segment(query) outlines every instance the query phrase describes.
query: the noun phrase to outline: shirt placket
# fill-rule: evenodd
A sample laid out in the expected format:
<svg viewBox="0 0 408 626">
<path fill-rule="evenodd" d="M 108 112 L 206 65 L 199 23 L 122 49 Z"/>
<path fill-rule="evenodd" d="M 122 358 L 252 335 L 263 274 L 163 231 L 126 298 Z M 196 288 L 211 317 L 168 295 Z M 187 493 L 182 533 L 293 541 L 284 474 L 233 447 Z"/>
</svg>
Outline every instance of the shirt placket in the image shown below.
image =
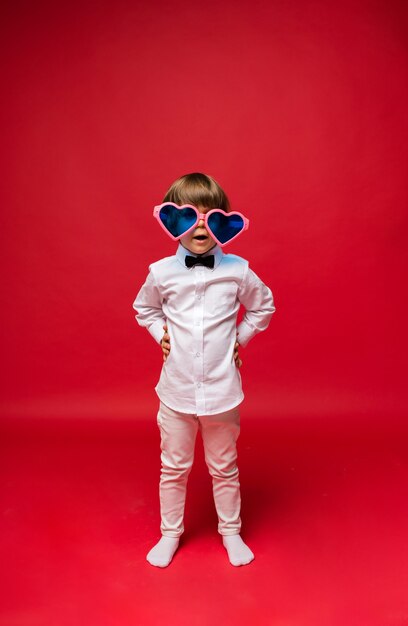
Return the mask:
<svg viewBox="0 0 408 626">
<path fill-rule="evenodd" d="M 201 266 L 197 266 L 193 269 L 195 280 L 195 293 L 194 302 L 193 325 L 193 371 L 196 406 L 196 413 L 205 414 L 205 398 L 204 375 L 204 358 L 203 351 L 204 343 L 203 338 L 204 312 L 205 268 Z"/>
</svg>

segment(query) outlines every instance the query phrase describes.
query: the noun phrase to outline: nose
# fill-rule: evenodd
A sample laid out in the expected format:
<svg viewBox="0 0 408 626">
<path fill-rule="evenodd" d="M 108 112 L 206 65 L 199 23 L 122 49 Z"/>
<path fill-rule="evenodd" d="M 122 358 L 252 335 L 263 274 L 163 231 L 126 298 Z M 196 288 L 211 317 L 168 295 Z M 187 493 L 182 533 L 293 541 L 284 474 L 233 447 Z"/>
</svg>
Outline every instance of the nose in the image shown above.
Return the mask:
<svg viewBox="0 0 408 626">
<path fill-rule="evenodd" d="M 201 228 L 205 226 L 205 223 L 203 219 L 201 217 L 198 223 L 198 228 L 199 226 Z"/>
</svg>

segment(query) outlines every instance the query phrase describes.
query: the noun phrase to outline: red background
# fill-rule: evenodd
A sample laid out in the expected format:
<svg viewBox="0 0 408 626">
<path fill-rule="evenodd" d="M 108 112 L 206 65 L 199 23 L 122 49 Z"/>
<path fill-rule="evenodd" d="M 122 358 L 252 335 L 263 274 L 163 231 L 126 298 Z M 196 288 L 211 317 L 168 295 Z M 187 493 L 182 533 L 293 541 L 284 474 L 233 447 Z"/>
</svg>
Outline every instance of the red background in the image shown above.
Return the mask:
<svg viewBox="0 0 408 626">
<path fill-rule="evenodd" d="M 0 621 L 8 626 L 82 626 L 253 624 L 261 626 L 403 626 L 408 620 L 407 485 L 407 207 L 408 11 L 406 2 L 395 0 L 224 0 L 60 2 L 7 0 L 1 7 L 2 118 L 1 247 L 1 410 Z M 154 389 L 161 365 L 160 349 L 134 319 L 133 300 L 146 276 L 149 263 L 173 252 L 175 247 L 153 220 L 152 210 L 176 177 L 195 170 L 212 174 L 227 191 L 233 207 L 250 217 L 250 229 L 227 250 L 244 256 L 273 291 L 277 309 L 269 329 L 242 351 L 245 398 L 239 451 L 245 539 L 256 554 L 255 562 L 244 568 L 231 568 L 217 535 L 211 489 L 200 446 L 190 482 L 182 547 L 165 573 L 147 564 L 144 558 L 159 534 L 157 400 Z"/>
<path fill-rule="evenodd" d="M 243 255 L 274 292 L 277 310 L 269 330 L 242 352 L 248 405 L 260 414 L 343 414 L 404 416 L 407 407 L 406 244 L 407 200 L 407 12 L 404 2 L 305 2 L 126 2 L 114 3 L 7 3 L 2 20 L 4 114 L 1 217 L 3 370 L 1 375 L 3 408 L 6 415 L 110 415 L 136 418 L 156 406 L 154 387 L 161 364 L 160 352 L 146 331 L 136 326 L 131 305 L 152 261 L 173 252 L 174 247 L 152 219 L 152 209 L 175 178 L 189 171 L 203 171 L 213 175 L 228 192 L 234 208 L 243 211 L 251 220 L 250 230 L 228 250 Z"/>
</svg>

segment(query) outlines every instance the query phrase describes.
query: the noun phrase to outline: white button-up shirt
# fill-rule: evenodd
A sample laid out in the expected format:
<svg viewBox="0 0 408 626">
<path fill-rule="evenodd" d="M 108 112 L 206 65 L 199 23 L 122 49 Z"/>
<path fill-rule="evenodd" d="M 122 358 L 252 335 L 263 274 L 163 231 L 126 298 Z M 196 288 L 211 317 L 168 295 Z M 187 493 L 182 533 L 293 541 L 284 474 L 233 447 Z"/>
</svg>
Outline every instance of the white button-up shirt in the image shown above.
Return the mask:
<svg viewBox="0 0 408 626">
<path fill-rule="evenodd" d="M 175 255 L 160 260 L 150 265 L 148 275 L 132 306 L 137 311 L 136 320 L 141 326 L 146 327 L 158 343 L 163 339 L 163 325 L 167 323 L 170 340 L 170 353 L 163 365 L 159 381 L 155 389 L 161 401 L 174 410 L 197 415 L 215 414 L 235 407 L 244 399 L 240 374 L 234 360 L 234 345 L 237 339 L 242 346 L 246 346 L 250 339 L 259 332 L 266 329 L 275 310 L 272 292 L 249 267 L 247 260 L 232 254 L 226 254 L 217 246 L 207 253 L 215 256 L 214 270 L 198 264 L 188 269 L 185 264 L 185 255 L 192 254 L 180 244 Z M 237 315 L 241 303 L 246 310 L 241 323 L 237 326 Z"/>
</svg>

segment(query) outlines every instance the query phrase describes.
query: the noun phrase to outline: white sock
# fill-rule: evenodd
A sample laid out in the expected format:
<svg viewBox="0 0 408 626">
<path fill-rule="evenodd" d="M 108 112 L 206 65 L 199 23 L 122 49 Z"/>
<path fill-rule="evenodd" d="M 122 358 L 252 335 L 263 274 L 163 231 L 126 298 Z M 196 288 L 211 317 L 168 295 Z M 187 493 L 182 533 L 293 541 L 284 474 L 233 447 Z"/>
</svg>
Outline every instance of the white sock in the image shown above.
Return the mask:
<svg viewBox="0 0 408 626">
<path fill-rule="evenodd" d="M 253 552 L 249 548 L 243 541 L 239 533 L 234 535 L 223 535 L 223 544 L 227 551 L 230 562 L 232 565 L 237 566 L 245 565 L 251 562 L 255 558 Z"/>
<path fill-rule="evenodd" d="M 146 557 L 147 561 L 152 565 L 159 567 L 167 567 L 170 563 L 178 547 L 179 543 L 179 537 L 174 538 L 172 537 L 162 536 L 158 543 L 150 550 Z"/>
</svg>

